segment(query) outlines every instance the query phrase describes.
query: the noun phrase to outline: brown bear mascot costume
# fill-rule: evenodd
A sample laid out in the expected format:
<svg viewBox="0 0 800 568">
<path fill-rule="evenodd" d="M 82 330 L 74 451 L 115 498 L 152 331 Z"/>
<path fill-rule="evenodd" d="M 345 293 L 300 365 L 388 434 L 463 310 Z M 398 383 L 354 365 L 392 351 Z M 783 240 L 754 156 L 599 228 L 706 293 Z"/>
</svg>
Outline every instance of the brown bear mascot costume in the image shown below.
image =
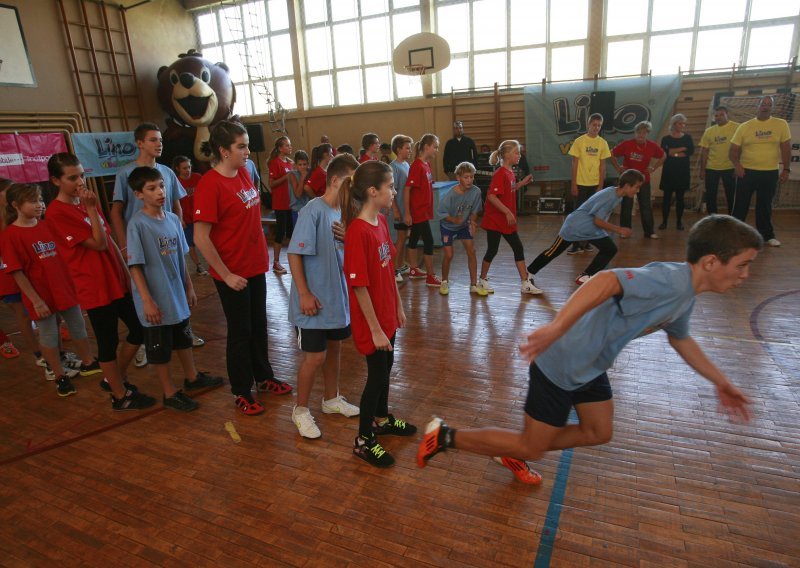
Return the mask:
<svg viewBox="0 0 800 568">
<path fill-rule="evenodd" d="M 218 121 L 231 118 L 236 96 L 235 89 L 227 66 L 223 63 L 213 63 L 202 58 L 202 54 L 192 49 L 182 55 L 169 66 L 162 66 L 157 73 L 159 81 L 157 94 L 160 105 L 168 114 L 167 127 L 164 133 L 164 151 L 160 161 L 169 166 L 176 155 L 184 155 L 193 158 L 196 170 L 203 171 L 207 169 L 212 156 L 207 145 L 210 127 Z"/>
</svg>

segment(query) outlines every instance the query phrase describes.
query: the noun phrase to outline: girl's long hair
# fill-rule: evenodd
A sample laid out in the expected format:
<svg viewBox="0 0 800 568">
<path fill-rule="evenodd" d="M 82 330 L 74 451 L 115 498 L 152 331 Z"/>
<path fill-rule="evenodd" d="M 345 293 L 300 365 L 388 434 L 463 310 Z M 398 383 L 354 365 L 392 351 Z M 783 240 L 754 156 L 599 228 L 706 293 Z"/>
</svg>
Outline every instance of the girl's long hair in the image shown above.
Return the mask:
<svg viewBox="0 0 800 568">
<path fill-rule="evenodd" d="M 38 185 L 29 183 L 12 183 L 8 188 L 6 192 L 6 206 L 3 213 L 6 226 L 12 224 L 18 217 L 18 212 L 11 203 L 21 204 L 27 202 L 34 202 L 39 200 L 42 196 L 41 188 Z"/>
<path fill-rule="evenodd" d="M 423 135 L 414 145 L 414 159 L 418 158 L 423 154 L 424 147 L 432 144 L 439 141 L 436 135 L 428 133 Z"/>
<path fill-rule="evenodd" d="M 378 188 L 388 180 L 392 180 L 392 171 L 390 166 L 384 162 L 377 160 L 370 160 L 359 165 L 352 176 L 344 179 L 339 192 L 342 217 L 342 222 L 347 228 L 358 216 L 363 206 L 368 199 L 368 188 L 373 187 Z"/>
<path fill-rule="evenodd" d="M 284 143 L 289 141 L 289 138 L 286 136 L 281 136 L 275 140 L 275 145 L 271 152 L 268 161 L 269 162 L 273 161 L 272 160 L 280 155 L 280 149 Z"/>
</svg>

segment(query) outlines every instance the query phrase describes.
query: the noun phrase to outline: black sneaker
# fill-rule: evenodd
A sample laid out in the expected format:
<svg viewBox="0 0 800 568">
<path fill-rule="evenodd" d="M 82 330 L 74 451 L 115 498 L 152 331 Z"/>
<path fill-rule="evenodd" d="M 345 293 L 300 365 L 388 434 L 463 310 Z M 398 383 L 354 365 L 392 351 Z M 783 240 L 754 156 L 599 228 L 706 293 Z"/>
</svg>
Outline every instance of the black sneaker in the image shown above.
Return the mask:
<svg viewBox="0 0 800 568">
<path fill-rule="evenodd" d="M 381 468 L 385 468 L 394 465 L 395 461 L 393 457 L 383 448 L 374 436 L 366 440 L 362 436 L 357 436 L 354 443 L 353 454 L 374 466 Z"/>
<path fill-rule="evenodd" d="M 113 395 L 111 396 L 112 410 L 119 411 L 139 410 L 151 407 L 156 403 L 156 399 L 147 395 L 134 390 L 129 389 L 124 397 L 120 399 L 116 399 Z"/>
<path fill-rule="evenodd" d="M 225 380 L 221 377 L 211 375 L 204 372 L 198 371 L 194 381 L 184 380 L 184 389 L 188 391 L 193 390 L 210 387 L 215 387 L 222 386 Z"/>
<path fill-rule="evenodd" d="M 179 390 L 173 396 L 168 398 L 164 396 L 163 399 L 163 403 L 164 407 L 171 408 L 183 412 L 190 412 L 199 408 L 199 404 L 184 393 Z"/>
<path fill-rule="evenodd" d="M 111 387 L 107 380 L 104 376 L 99 382 L 99 387 L 103 390 L 108 393 L 112 393 Z M 129 391 L 138 391 L 138 387 L 124 379 L 123 384 L 124 388 Z"/>
<path fill-rule="evenodd" d="M 389 414 L 387 420 L 382 424 L 378 424 L 377 422 L 373 422 L 373 432 L 377 435 L 386 435 L 409 436 L 414 435 L 417 431 L 416 427 L 402 420 L 396 418 L 391 414 Z"/>
<path fill-rule="evenodd" d="M 79 370 L 81 377 L 90 376 L 102 372 L 98 360 L 95 358 L 90 364 L 86 365 L 81 362 Z"/>
<path fill-rule="evenodd" d="M 56 380 L 57 392 L 60 397 L 66 397 L 74 394 L 77 392 L 75 388 L 68 377 L 63 375 Z"/>
</svg>

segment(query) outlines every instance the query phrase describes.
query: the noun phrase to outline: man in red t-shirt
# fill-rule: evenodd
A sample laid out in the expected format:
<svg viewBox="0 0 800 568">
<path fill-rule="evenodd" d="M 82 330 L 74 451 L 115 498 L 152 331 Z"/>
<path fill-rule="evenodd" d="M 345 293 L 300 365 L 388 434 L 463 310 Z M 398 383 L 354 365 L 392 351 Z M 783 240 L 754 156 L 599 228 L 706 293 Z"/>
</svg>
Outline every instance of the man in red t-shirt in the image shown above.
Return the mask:
<svg viewBox="0 0 800 568">
<path fill-rule="evenodd" d="M 639 191 L 638 200 L 642 226 L 646 238 L 659 239 L 658 235 L 654 233 L 654 222 L 652 208 L 650 188 L 650 175 L 662 166 L 666 155 L 658 144 L 647 139 L 653 125 L 647 121 L 642 121 L 635 126 L 635 137 L 619 143 L 612 151 L 610 160 L 620 174 L 627 169 L 635 169 L 644 175 L 645 179 Z M 623 197 L 620 214 L 620 226 L 628 228 L 632 227 L 632 220 L 633 198 Z M 623 157 L 622 165 L 617 161 L 617 157 Z"/>
</svg>

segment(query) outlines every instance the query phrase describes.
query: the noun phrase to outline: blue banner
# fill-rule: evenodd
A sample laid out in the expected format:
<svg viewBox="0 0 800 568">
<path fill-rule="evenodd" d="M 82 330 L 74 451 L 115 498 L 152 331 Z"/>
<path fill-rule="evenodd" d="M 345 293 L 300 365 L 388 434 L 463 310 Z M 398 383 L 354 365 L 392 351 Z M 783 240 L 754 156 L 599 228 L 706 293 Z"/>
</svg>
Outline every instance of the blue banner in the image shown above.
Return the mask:
<svg viewBox="0 0 800 568">
<path fill-rule="evenodd" d="M 590 111 L 590 96 L 593 91 L 615 91 L 614 122 L 611 128 L 603 130 L 601 134 L 611 148 L 623 140 L 633 137 L 635 124 L 647 119 L 654 125 L 649 138 L 654 139 L 669 119 L 681 88 L 681 77 L 676 75 L 557 83 L 524 87 L 525 119 L 528 161 L 536 181 L 569 180 L 571 176 L 571 158 L 568 154 L 573 141 L 586 132 L 586 124 Z M 609 165 L 608 172 L 613 173 Z"/>
<path fill-rule="evenodd" d="M 133 132 L 106 132 L 104 133 L 77 133 L 72 135 L 72 140 L 75 153 L 82 163 L 87 177 L 94 177 L 115 175 L 118 169 L 135 160 L 138 155 L 138 149 L 134 139 Z"/>
</svg>

